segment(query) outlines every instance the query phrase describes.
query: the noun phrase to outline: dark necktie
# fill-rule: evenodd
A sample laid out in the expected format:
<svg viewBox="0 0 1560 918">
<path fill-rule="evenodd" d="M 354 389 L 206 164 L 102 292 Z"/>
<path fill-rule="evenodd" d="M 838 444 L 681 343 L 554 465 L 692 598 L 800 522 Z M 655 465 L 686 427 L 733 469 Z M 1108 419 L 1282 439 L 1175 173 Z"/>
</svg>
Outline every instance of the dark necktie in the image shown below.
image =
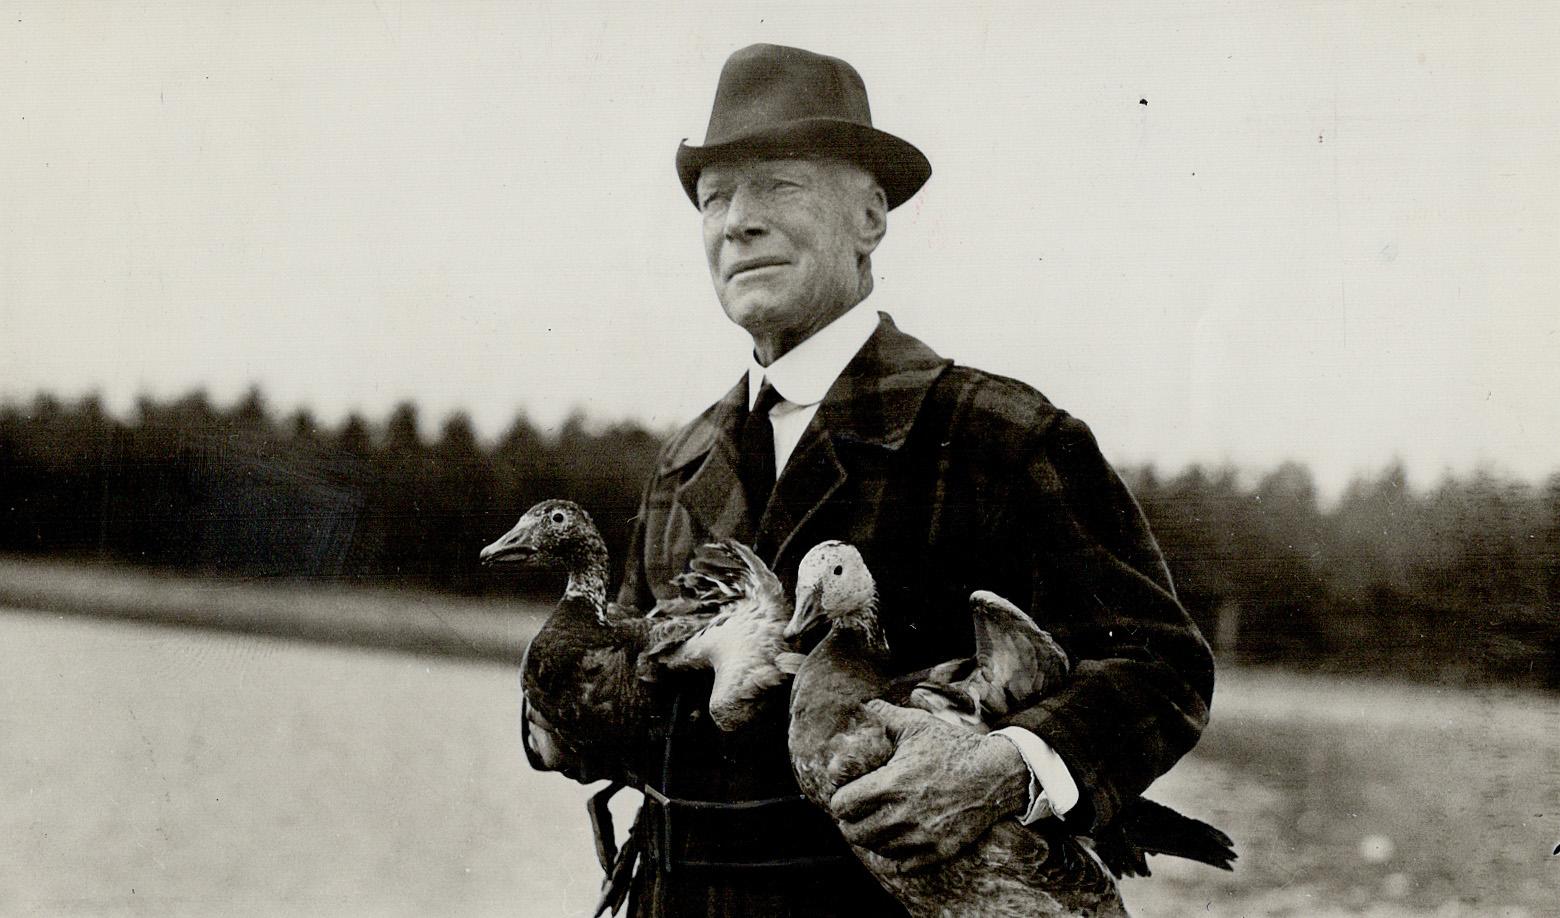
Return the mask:
<svg viewBox="0 0 1560 918">
<path fill-rule="evenodd" d="M 777 476 L 774 446 L 774 432 L 770 417 L 770 410 L 784 400 L 772 385 L 765 379 L 761 387 L 754 405 L 745 418 L 739 436 L 740 463 L 738 471 L 746 496 L 751 530 L 755 535 Z"/>
</svg>

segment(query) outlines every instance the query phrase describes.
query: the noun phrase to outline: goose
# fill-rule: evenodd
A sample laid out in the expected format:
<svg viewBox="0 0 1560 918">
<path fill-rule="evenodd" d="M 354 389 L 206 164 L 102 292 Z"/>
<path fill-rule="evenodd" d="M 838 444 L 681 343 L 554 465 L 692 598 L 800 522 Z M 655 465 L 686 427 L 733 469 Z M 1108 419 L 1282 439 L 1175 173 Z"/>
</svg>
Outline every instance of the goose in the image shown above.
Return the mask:
<svg viewBox="0 0 1560 918">
<path fill-rule="evenodd" d="M 899 700 L 909 683 L 907 702 L 966 729 L 985 733 L 988 721 L 1034 702 L 1039 693 L 1054 687 L 1068 672 L 1065 653 L 1021 611 L 993 593 L 977 592 L 970 597 L 978 647 L 974 659 L 949 661 L 924 674 L 896 680 L 889 675 L 889 649 L 878 619 L 876 585 L 857 549 L 840 542 L 823 542 L 808 553 L 799 566 L 796 610 L 786 634 L 798 639 L 826 620 L 829 632 L 802 662 L 793 682 L 788 746 L 802 793 L 827 812 L 835 790 L 884 764 L 895 751 L 884 725 L 864 704 L 873 699 Z M 925 872 L 901 873 L 892 862 L 864 849 L 855 849 L 859 859 L 914 916 L 1122 916 L 1126 913 L 1108 866 L 1081 847 L 1073 850 L 1080 855 L 1049 859 L 1050 844 L 1042 833 L 1002 819 L 971 847 Z M 1143 850 L 1123 836 L 1117 862 L 1143 861 Z M 1155 805 L 1148 812 L 1156 816 L 1169 809 Z"/>
<path fill-rule="evenodd" d="M 694 634 L 713 614 L 647 615 L 607 602 L 608 556 L 604 541 L 589 514 L 580 505 L 564 500 L 545 500 L 530 508 L 507 533 L 481 550 L 480 559 L 485 566 L 510 565 L 561 567 L 567 571 L 567 583 L 554 611 L 527 644 L 521 663 L 522 691 L 527 704 L 527 748 L 541 769 L 571 771 L 582 782 L 608 776 L 641 739 L 652 715 L 653 693 L 640 677 L 640 658 L 646 647 L 670 644 Z"/>
<path fill-rule="evenodd" d="M 638 849 L 617 850 L 608 802 L 632 779 L 620 767 L 641 752 L 657 706 L 654 684 L 662 670 L 712 669 L 716 675 L 709 708 L 716 723 L 728 731 L 744 725 L 760 708 L 765 693 L 783 679 L 776 660 L 790 659 L 793 672 L 801 658 L 780 648 L 789 608 L 777 579 L 747 547 L 730 540 L 699 547 L 687 571 L 676 578 L 678 594 L 645 613 L 607 601 L 609 552 L 588 511 L 570 501 L 552 498 L 530 507 L 509 531 L 480 551 L 484 566 L 516 564 L 565 568 L 569 578 L 556 608 L 528 643 L 521 661 L 522 694 L 525 701 L 522 728 L 527 756 L 537 770 L 561 771 L 582 782 L 611 779 L 587 804 L 596 842 L 596 852 L 607 878 L 597 913 L 621 906 Z M 629 845 L 643 843 L 636 823 Z M 743 652 L 749 644 L 759 652 Z"/>
</svg>

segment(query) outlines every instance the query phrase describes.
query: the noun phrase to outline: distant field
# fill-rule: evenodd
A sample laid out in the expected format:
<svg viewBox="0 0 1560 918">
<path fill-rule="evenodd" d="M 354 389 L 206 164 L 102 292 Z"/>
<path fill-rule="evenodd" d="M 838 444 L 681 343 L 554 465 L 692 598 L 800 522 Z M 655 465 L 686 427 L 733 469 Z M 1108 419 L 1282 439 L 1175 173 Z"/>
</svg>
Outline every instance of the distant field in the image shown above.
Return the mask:
<svg viewBox="0 0 1560 918">
<path fill-rule="evenodd" d="M 1232 875 L 1162 858 L 1155 861 L 1155 877 L 1128 884 L 1135 915 L 1144 916 L 1217 915 L 1560 916 L 1560 858 L 1550 854 L 1560 840 L 1560 699 L 1507 693 L 1478 693 L 1398 685 L 1377 681 L 1339 681 L 1281 673 L 1225 670 L 1221 674 L 1211 725 L 1197 750 L 1153 788 L 1150 795 L 1223 827 L 1237 838 L 1242 857 Z"/>
<path fill-rule="evenodd" d="M 79 614 L 19 611 L 14 596 L 0 615 L 0 915 L 445 915 L 568 916 L 586 913 L 598 881 L 582 808 L 585 789 L 526 769 L 518 746 L 516 673 L 504 663 L 279 640 L 250 633 L 148 627 Z M 1376 682 L 1339 682 L 1279 673 L 1223 670 L 1210 731 L 1197 751 L 1154 788 L 1151 795 L 1218 824 L 1235 836 L 1243 855 L 1233 875 L 1158 858 L 1155 877 L 1127 884 L 1129 901 L 1140 918 L 1198 915 L 1542 916 L 1560 914 L 1560 767 L 1560 700 L 1540 696 L 1442 691 Z M 173 594 L 207 596 L 214 610 L 231 594 L 247 609 L 280 608 L 297 617 L 367 614 L 382 600 L 390 620 L 430 623 L 511 643 L 535 625 L 534 613 L 420 597 L 354 597 L 299 588 L 281 591 L 167 581 Z M 132 576 L 116 595 L 155 605 L 159 591 Z"/>
</svg>

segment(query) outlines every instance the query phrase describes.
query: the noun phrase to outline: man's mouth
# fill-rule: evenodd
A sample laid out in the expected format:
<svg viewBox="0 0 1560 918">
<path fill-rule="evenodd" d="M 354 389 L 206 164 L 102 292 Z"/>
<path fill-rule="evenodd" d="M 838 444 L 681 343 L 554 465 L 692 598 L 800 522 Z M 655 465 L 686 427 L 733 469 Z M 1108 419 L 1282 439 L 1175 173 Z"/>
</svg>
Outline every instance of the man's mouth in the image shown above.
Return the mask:
<svg viewBox="0 0 1560 918">
<path fill-rule="evenodd" d="M 730 268 L 727 273 L 727 280 L 731 281 L 742 274 L 764 268 L 788 264 L 783 258 L 752 258 L 739 261 Z"/>
</svg>

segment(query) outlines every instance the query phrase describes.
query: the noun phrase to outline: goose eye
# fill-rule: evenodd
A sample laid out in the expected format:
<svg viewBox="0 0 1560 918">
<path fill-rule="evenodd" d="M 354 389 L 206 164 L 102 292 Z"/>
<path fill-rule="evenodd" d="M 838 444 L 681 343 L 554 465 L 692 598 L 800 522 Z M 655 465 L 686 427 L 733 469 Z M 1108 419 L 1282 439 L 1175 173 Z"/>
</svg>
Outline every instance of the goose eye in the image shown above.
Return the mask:
<svg viewBox="0 0 1560 918">
<path fill-rule="evenodd" d="M 565 522 L 565 515 L 560 511 L 555 511 L 551 517 L 551 521 L 556 524 L 561 524 Z"/>
<path fill-rule="evenodd" d="M 833 569 L 833 575 L 837 576 L 841 576 L 843 573 L 843 565 L 836 565 Z"/>
</svg>

